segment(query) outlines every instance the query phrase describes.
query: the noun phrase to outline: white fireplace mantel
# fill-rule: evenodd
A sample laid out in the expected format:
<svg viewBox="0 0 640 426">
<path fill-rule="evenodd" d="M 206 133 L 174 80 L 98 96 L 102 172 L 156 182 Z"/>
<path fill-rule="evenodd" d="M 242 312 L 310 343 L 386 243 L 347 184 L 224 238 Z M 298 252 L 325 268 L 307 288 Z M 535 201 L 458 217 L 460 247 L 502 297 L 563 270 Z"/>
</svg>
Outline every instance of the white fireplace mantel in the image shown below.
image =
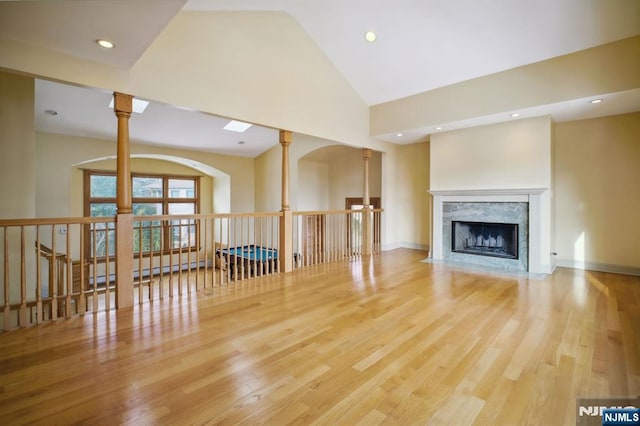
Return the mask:
<svg viewBox="0 0 640 426">
<path fill-rule="evenodd" d="M 530 273 L 551 273 L 550 258 L 550 237 L 549 233 L 550 213 L 549 190 L 545 188 L 524 188 L 522 189 L 488 189 L 472 190 L 468 189 L 458 190 L 433 190 L 428 192 L 433 196 L 433 224 L 432 259 L 437 260 L 443 260 L 443 203 L 448 202 L 527 202 L 529 210 L 529 255 L 528 264 Z"/>
</svg>

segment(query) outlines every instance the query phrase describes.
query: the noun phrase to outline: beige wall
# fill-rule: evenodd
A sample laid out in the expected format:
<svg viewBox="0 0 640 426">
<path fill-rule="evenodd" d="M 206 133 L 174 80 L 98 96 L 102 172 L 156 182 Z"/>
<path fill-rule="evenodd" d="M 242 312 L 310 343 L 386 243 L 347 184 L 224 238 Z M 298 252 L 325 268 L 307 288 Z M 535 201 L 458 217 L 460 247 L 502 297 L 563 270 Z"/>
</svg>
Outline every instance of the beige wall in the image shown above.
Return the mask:
<svg viewBox="0 0 640 426">
<path fill-rule="evenodd" d="M 319 161 L 301 160 L 298 161 L 299 193 L 299 210 L 305 211 L 322 210 L 330 210 L 329 196 L 330 192 L 329 187 L 329 164 Z"/>
<path fill-rule="evenodd" d="M 34 82 L 32 78 L 11 75 L 0 71 L 0 219 L 21 218 L 34 218 L 36 213 L 36 200 L 34 195 L 36 186 L 35 171 L 34 111 L 33 107 L 34 93 Z M 5 289 L 4 279 L 7 275 L 10 283 L 21 283 L 21 268 L 15 267 L 5 270 L 5 263 L 12 265 L 20 265 L 24 259 L 26 275 L 27 291 L 33 295 L 36 281 L 35 274 L 36 261 L 32 243 L 36 240 L 34 230 L 26 227 L 23 235 L 17 226 L 1 232 L 2 241 L 0 247 L 0 285 Z M 20 300 L 20 292 L 13 288 L 9 293 L 8 301 L 15 303 Z M 0 295 L 0 302 L 5 303 L 5 290 Z M 9 315 L 15 319 L 18 312 L 14 311 Z M 23 237 L 27 245 L 23 247 Z M 1 319 L 0 326 L 5 322 Z"/>
<path fill-rule="evenodd" d="M 396 189 L 397 195 L 396 199 L 398 212 L 400 218 L 397 230 L 397 239 L 406 246 L 424 249 L 430 248 L 431 212 L 431 197 L 428 192 L 430 185 L 430 151 L 428 142 L 400 146 L 397 151 L 399 164 L 397 172 L 398 185 Z"/>
<path fill-rule="evenodd" d="M 548 116 L 539 118 L 518 120 L 500 124 L 470 128 L 456 131 L 434 134 L 431 138 L 431 156 L 430 185 L 433 190 L 532 188 L 551 188 L 551 120 Z"/>
<path fill-rule="evenodd" d="M 272 148 L 255 158 L 255 201 L 256 211 L 260 212 L 275 211 L 280 211 L 282 206 L 281 201 L 281 167 L 282 149 L 279 145 Z"/>
<path fill-rule="evenodd" d="M 280 211 L 282 206 L 281 198 L 282 176 L 282 148 L 279 144 L 255 158 L 256 180 L 255 184 L 256 192 L 256 211 Z M 289 198 L 291 210 L 300 210 L 300 186 L 299 171 L 301 167 L 298 162 L 309 153 L 321 148 L 336 144 L 334 142 L 306 135 L 294 133 L 292 137 L 292 142 L 289 147 L 289 166 L 290 185 Z M 308 175 L 305 179 L 309 179 Z"/>
<path fill-rule="evenodd" d="M 556 247 L 559 265 L 602 269 L 606 269 L 612 265 L 636 269 L 634 273 L 640 273 L 640 228 L 637 221 L 640 216 L 640 112 L 596 119 L 559 123 L 555 127 L 555 158 L 556 182 L 555 189 Z"/>
<path fill-rule="evenodd" d="M 36 212 L 34 195 L 36 185 L 35 172 L 34 107 L 34 79 L 0 72 L 0 200 L 0 218 L 33 218 Z"/>
<path fill-rule="evenodd" d="M 352 197 L 358 198 L 363 197 L 364 185 L 364 163 L 362 149 L 353 149 L 347 150 L 338 157 L 329 160 L 330 209 L 339 210 L 345 209 L 345 199 Z M 382 174 L 381 165 L 381 153 L 374 151 L 369 161 L 369 187 L 370 197 L 381 197 L 381 178 Z"/>
<path fill-rule="evenodd" d="M 345 209 L 345 197 L 361 197 L 363 193 L 363 167 L 362 150 L 358 148 L 343 147 L 337 155 L 324 155 L 320 161 L 313 153 L 324 148 L 332 150 L 336 145 L 334 142 L 295 133 L 290 148 L 290 206 L 292 210 L 315 210 L 314 205 L 322 209 Z M 259 211 L 278 211 L 281 207 L 280 189 L 281 185 L 281 169 L 282 147 L 276 146 L 256 158 L 256 205 Z M 381 152 L 374 152 L 370 161 L 370 195 L 379 197 L 381 193 Z"/>
<path fill-rule="evenodd" d="M 430 250 L 431 232 L 431 198 L 428 193 L 430 173 L 430 159 L 429 142 L 423 142 L 409 145 L 397 145 L 382 154 L 382 178 L 381 189 L 384 212 L 382 219 L 383 235 L 383 244 L 385 249 L 391 249 L 399 247 L 405 247 L 426 250 Z"/>
</svg>

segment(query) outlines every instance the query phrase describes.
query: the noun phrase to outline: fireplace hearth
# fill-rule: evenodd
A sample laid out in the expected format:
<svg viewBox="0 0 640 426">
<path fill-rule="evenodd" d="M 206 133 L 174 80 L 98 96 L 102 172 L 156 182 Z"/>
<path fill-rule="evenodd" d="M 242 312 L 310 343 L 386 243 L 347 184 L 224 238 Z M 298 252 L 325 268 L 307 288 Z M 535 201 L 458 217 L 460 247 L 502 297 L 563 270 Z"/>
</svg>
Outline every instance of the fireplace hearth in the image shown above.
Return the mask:
<svg viewBox="0 0 640 426">
<path fill-rule="evenodd" d="M 509 259 L 518 259 L 518 223 L 506 223 L 484 222 L 462 221 L 453 220 L 451 223 L 451 250 L 452 252 Z"/>
</svg>

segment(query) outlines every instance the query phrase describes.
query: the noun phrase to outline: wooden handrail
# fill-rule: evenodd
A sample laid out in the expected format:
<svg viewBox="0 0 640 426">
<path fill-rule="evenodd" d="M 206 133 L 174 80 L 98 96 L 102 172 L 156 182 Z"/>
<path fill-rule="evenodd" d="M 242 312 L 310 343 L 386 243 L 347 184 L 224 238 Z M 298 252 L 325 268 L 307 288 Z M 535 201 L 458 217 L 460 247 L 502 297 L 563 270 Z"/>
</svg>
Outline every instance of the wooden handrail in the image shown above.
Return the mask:
<svg viewBox="0 0 640 426">
<path fill-rule="evenodd" d="M 277 217 L 282 216 L 282 212 L 259 212 L 255 213 L 225 213 L 221 214 L 217 213 L 213 214 L 203 214 L 163 215 L 141 216 L 134 216 L 134 221 L 154 221 L 171 220 L 194 219 L 200 220 L 213 219 L 241 218 L 264 217 Z"/>
<path fill-rule="evenodd" d="M 39 252 L 39 254 L 43 257 L 51 258 L 54 257 L 54 251 L 50 248 L 41 243 L 36 248 Z M 65 262 L 67 262 L 67 255 L 64 253 L 56 252 L 58 253 L 55 253 L 55 258 L 57 259 L 61 259 Z"/>
<path fill-rule="evenodd" d="M 76 217 L 54 218 L 40 218 L 18 219 L 0 219 L 0 227 L 21 226 L 46 225 L 62 225 L 104 223 L 111 223 L 116 221 L 115 216 L 105 216 L 101 217 Z M 134 220 L 138 221 L 142 220 L 146 221 L 153 220 L 170 220 L 193 219 L 239 218 L 240 217 L 259 217 L 282 216 L 282 212 L 258 212 L 256 213 L 250 213 L 196 214 L 174 215 L 134 216 Z"/>
<path fill-rule="evenodd" d="M 115 222 L 115 217 L 74 217 L 68 218 L 41 218 L 19 219 L 0 219 L 0 227 L 21 226 L 50 225 L 67 225 L 80 224 L 103 223 Z"/>
<path fill-rule="evenodd" d="M 321 215 L 340 214 L 344 214 L 361 212 L 363 210 L 356 210 L 351 209 L 347 210 L 333 210 L 311 211 L 296 211 L 292 213 L 295 215 Z M 383 212 L 385 209 L 371 209 L 368 211 L 377 212 Z"/>
</svg>

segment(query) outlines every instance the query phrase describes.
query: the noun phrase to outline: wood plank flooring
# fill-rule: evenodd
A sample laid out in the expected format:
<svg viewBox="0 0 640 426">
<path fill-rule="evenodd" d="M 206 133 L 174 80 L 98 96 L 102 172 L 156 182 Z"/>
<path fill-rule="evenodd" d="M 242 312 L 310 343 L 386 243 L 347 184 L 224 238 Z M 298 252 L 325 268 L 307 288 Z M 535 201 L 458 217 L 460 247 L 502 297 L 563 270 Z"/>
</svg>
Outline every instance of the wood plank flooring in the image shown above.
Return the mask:
<svg viewBox="0 0 640 426">
<path fill-rule="evenodd" d="M 481 273 L 421 262 L 425 252 L 401 249 L 361 260 L 313 266 L 285 275 L 267 276 L 228 286 L 201 290 L 189 296 L 158 301 L 129 310 L 77 317 L 42 326 L 0 334 L 0 425 L 25 424 L 345 424 L 468 424 L 491 425 L 541 424 L 576 424 L 576 397 L 634 396 L 640 394 L 640 277 L 562 269 L 543 279 Z"/>
</svg>

